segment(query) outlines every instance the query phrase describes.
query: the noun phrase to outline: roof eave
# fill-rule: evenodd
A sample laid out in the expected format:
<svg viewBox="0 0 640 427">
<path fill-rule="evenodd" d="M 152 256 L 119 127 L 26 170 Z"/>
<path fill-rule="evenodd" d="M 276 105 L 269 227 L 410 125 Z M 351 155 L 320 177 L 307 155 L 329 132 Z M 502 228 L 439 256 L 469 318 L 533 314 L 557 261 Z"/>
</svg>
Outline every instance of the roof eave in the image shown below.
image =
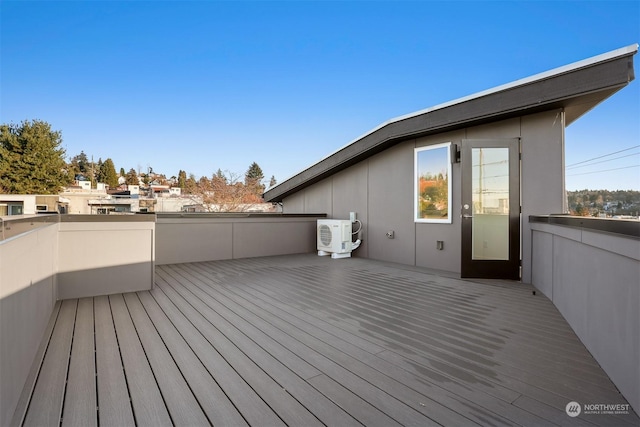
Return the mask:
<svg viewBox="0 0 640 427">
<path fill-rule="evenodd" d="M 268 202 L 279 202 L 290 195 L 329 176 L 407 139 L 454 130 L 481 124 L 558 108 L 569 109 L 567 125 L 626 85 L 634 79 L 633 56 L 637 51 L 638 44 L 627 47 L 543 73 L 467 97 L 394 119 L 386 122 L 313 165 L 265 192 L 264 199 Z"/>
</svg>

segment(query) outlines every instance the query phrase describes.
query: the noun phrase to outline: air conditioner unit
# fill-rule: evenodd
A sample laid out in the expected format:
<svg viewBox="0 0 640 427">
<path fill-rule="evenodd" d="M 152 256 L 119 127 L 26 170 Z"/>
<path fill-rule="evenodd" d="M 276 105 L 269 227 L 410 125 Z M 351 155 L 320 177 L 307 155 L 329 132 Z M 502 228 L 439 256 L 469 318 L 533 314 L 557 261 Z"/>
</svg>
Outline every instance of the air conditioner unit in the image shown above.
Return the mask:
<svg viewBox="0 0 640 427">
<path fill-rule="evenodd" d="M 351 256 L 351 252 L 353 248 L 352 239 L 352 224 L 350 220 L 319 219 L 317 222 L 317 245 L 318 255 L 322 256 L 331 255 L 332 258 L 346 258 Z"/>
</svg>

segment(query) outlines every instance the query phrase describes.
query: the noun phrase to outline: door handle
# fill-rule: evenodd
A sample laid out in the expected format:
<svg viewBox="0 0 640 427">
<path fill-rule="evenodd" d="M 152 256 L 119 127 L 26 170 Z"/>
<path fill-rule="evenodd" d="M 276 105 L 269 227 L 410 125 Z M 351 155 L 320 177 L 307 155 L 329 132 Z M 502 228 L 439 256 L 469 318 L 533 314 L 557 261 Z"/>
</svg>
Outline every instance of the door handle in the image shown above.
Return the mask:
<svg viewBox="0 0 640 427">
<path fill-rule="evenodd" d="M 462 218 L 471 218 L 474 216 L 472 215 L 466 214 L 462 214 Z"/>
</svg>

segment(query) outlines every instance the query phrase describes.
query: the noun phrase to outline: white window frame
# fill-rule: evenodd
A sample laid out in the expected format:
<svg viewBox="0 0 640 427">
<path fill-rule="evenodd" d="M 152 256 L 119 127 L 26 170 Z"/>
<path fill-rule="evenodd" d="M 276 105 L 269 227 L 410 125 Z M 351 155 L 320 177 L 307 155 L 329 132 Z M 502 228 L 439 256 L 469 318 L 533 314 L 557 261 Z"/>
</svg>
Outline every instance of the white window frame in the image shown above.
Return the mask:
<svg viewBox="0 0 640 427">
<path fill-rule="evenodd" d="M 414 149 L 414 190 L 413 192 L 414 206 L 413 210 L 414 222 L 421 223 L 445 223 L 452 224 L 452 174 L 451 151 L 452 142 L 447 142 L 427 146 L 419 147 Z M 442 218 L 423 218 L 419 217 L 419 176 L 420 172 L 419 167 L 419 159 L 422 154 L 426 154 L 431 150 L 445 149 L 447 162 L 446 168 L 447 178 L 447 190 L 448 194 L 447 216 Z"/>
</svg>

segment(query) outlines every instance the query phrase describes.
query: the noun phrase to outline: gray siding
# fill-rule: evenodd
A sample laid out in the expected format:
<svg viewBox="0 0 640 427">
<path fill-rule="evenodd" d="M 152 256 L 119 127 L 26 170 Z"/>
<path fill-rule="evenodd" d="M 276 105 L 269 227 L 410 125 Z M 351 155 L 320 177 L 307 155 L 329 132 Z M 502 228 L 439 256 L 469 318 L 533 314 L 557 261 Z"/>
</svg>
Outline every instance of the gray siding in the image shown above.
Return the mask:
<svg viewBox="0 0 640 427">
<path fill-rule="evenodd" d="M 564 176 L 564 113 L 560 110 L 522 117 L 522 159 L 521 178 L 522 218 L 527 218 L 531 215 L 542 214 L 554 214 L 567 212 L 565 202 L 566 198 Z M 523 263 L 522 280 L 527 283 L 531 283 L 531 233 L 528 221 L 522 221 L 523 257 Z"/>
<path fill-rule="evenodd" d="M 460 273 L 461 247 L 461 231 L 460 204 L 462 188 L 461 163 L 454 163 L 452 169 L 452 204 L 451 208 L 452 224 L 416 223 L 416 265 L 418 266 L 442 270 L 456 273 Z M 419 147 L 449 142 L 457 142 L 467 137 L 465 131 L 455 131 L 418 139 L 415 147 Z M 444 242 L 444 250 L 438 250 L 435 243 L 439 240 Z M 413 197 L 410 203 L 413 210 Z M 413 163 L 411 169 L 413 174 Z"/>
<path fill-rule="evenodd" d="M 405 264 L 415 264 L 415 230 L 412 214 L 413 198 L 413 149 L 415 145 L 414 141 L 407 141 L 369 159 L 369 201 L 368 224 L 363 224 L 368 227 L 369 247 L 369 257 L 373 259 L 389 261 Z M 394 231 L 394 238 L 390 239 L 385 236 L 388 231 Z"/>
<path fill-rule="evenodd" d="M 368 183 L 368 160 L 356 165 L 350 169 L 341 172 L 332 177 L 334 190 L 333 193 L 333 208 L 331 214 L 333 218 L 349 218 L 349 212 L 356 212 L 357 218 L 364 224 L 369 224 L 368 195 L 369 190 Z M 361 234 L 362 238 L 362 243 L 360 247 L 357 251 L 357 256 L 368 257 L 369 249 L 368 228 L 363 226 Z"/>
<path fill-rule="evenodd" d="M 460 217 L 461 195 L 461 163 L 454 164 L 452 170 L 452 224 L 415 223 L 413 217 L 414 148 L 448 142 L 460 144 L 461 139 L 522 138 L 521 194 L 523 215 L 543 213 L 561 213 L 564 209 L 564 126 L 562 110 L 554 110 L 455 131 L 413 139 L 398 144 L 284 199 L 284 211 L 288 213 L 326 213 L 329 218 L 348 218 L 349 211 L 356 211 L 364 226 L 364 244 L 352 255 L 459 273 L 461 256 L 461 228 Z M 531 283 L 531 236 L 528 224 L 523 224 L 521 239 L 523 266 L 523 282 Z M 437 240 L 444 240 L 444 251 L 436 250 Z M 394 240 L 386 237 L 387 231 L 394 231 Z"/>
</svg>

